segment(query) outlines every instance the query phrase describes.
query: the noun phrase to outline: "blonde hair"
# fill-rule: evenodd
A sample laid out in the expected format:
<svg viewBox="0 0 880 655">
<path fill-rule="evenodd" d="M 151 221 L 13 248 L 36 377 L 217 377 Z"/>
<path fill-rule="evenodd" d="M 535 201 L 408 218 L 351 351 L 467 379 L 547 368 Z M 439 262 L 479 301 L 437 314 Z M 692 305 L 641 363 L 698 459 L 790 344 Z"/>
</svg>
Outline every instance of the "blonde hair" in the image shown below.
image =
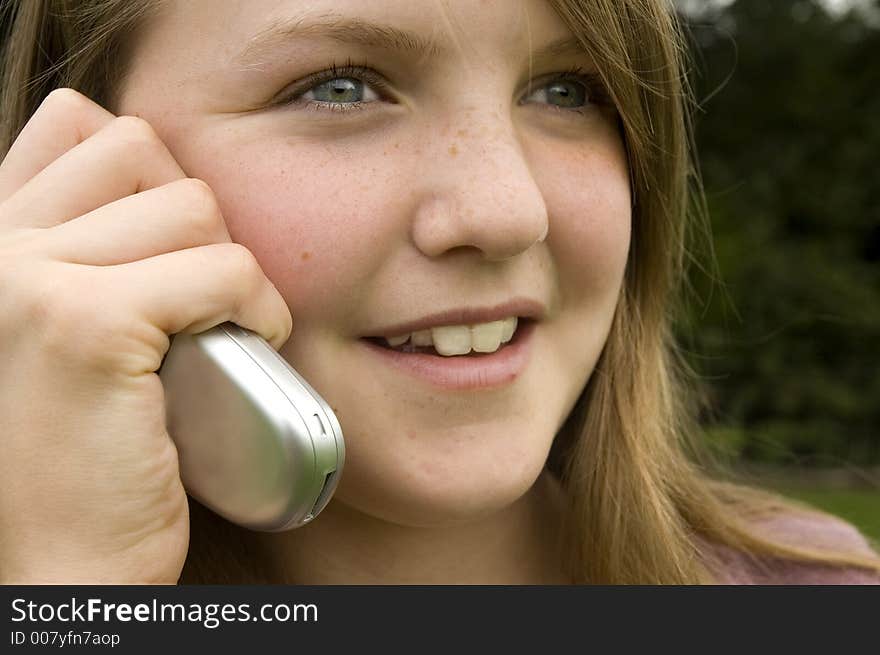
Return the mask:
<svg viewBox="0 0 880 655">
<path fill-rule="evenodd" d="M 569 502 L 564 528 L 569 575 L 577 583 L 630 584 L 682 584 L 714 582 L 719 563 L 715 547 L 729 548 L 757 559 L 799 561 L 880 571 L 880 561 L 865 554 L 794 547 L 761 533 L 754 524 L 764 518 L 793 513 L 822 514 L 764 491 L 713 479 L 713 463 L 703 455 L 695 417 L 693 378 L 677 352 L 671 328 L 680 309 L 688 243 L 707 233 L 689 121 L 692 99 L 685 75 L 687 60 L 683 32 L 670 1 L 661 0 L 547 0 L 592 57 L 618 109 L 631 172 L 633 195 L 633 238 L 624 282 L 609 337 L 595 370 L 554 443 L 547 466 L 559 476 Z M 4 154 L 45 96 L 55 87 L 73 87 L 113 111 L 116 93 L 124 82 L 127 55 L 140 26 L 160 4 L 159 0 L 52 0 L 17 2 L 0 0 L 0 12 L 9 23 L 0 89 L 0 154 Z M 191 501 L 191 547 L 181 580 L 185 582 L 270 582 L 238 529 Z"/>
</svg>

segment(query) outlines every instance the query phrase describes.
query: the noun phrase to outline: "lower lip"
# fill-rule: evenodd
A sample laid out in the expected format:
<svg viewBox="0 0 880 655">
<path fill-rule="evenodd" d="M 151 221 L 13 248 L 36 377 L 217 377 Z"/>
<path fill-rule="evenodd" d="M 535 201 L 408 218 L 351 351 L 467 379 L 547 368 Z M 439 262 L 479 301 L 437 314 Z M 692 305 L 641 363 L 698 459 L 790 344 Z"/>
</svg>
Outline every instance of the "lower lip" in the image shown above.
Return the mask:
<svg viewBox="0 0 880 655">
<path fill-rule="evenodd" d="M 458 391 L 499 388 L 513 383 L 522 373 L 528 364 L 535 326 L 535 321 L 526 321 L 519 326 L 511 341 L 494 353 L 447 357 L 423 353 L 404 353 L 385 348 L 365 339 L 359 341 L 386 364 L 406 374 L 419 379 L 439 389 Z"/>
</svg>

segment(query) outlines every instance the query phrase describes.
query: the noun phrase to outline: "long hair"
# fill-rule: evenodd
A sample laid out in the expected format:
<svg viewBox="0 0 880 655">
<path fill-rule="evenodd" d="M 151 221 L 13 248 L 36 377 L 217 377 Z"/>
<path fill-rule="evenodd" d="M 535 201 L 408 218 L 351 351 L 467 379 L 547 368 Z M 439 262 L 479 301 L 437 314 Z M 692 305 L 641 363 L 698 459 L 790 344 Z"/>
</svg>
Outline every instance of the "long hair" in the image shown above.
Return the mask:
<svg viewBox="0 0 880 655">
<path fill-rule="evenodd" d="M 695 159 L 690 118 L 693 102 L 686 75 L 688 61 L 683 29 L 669 0 L 547 0 L 592 57 L 615 103 L 628 158 L 633 193 L 632 244 L 610 334 L 595 369 L 553 445 L 547 465 L 561 480 L 568 502 L 564 523 L 566 566 L 572 580 L 579 583 L 691 584 L 716 581 L 716 547 L 727 548 L 755 557 L 858 567 L 880 572 L 880 561 L 862 553 L 794 547 L 757 530 L 754 521 L 782 513 L 820 513 L 767 492 L 712 478 L 712 462 L 703 454 L 696 416 L 694 379 L 676 348 L 672 330 L 681 307 L 689 244 L 709 235 Z M 26 122 L 52 88 L 73 87 L 113 112 L 117 92 L 124 82 L 129 51 L 141 25 L 160 4 L 161 0 L 0 0 L 0 15 L 6 28 L 0 85 L 0 155 L 4 155 Z M 251 556 L 241 530 L 191 501 L 190 549 L 181 582 L 270 582 L 256 557 Z"/>
</svg>

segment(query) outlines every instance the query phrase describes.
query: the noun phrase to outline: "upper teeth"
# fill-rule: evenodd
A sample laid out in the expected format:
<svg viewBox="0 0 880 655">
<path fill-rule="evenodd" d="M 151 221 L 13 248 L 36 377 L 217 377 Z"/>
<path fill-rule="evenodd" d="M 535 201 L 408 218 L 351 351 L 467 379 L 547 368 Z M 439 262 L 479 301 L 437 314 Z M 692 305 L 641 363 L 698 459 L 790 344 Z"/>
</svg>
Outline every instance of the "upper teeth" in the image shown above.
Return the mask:
<svg viewBox="0 0 880 655">
<path fill-rule="evenodd" d="M 385 337 L 389 346 L 396 347 L 406 343 L 411 337 L 413 346 L 433 346 L 440 355 L 448 356 L 468 354 L 472 350 L 479 352 L 490 353 L 498 350 L 501 344 L 510 341 L 517 327 L 517 317 L 510 317 L 505 319 L 481 324 L 434 327 L 395 337 Z"/>
</svg>

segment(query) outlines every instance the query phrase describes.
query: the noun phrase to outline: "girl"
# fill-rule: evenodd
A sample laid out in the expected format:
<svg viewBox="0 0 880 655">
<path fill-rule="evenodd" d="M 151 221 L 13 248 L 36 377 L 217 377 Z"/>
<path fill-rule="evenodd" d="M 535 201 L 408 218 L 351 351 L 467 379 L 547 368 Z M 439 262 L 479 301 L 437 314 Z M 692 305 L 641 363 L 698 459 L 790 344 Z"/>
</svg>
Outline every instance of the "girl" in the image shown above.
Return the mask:
<svg viewBox="0 0 880 655">
<path fill-rule="evenodd" d="M 665 0 L 527 0 L 512 2 L 369 0 L 229 0 L 43 0 L 2 4 L 9 28 L 3 60 L 0 210 L 0 355 L 7 364 L 0 373 L 0 577 L 5 582 L 558 583 L 877 582 L 880 562 L 854 527 L 761 492 L 713 481 L 698 462 L 689 391 L 670 336 L 685 247 L 690 158 L 681 38 L 672 7 Z M 255 533 L 236 528 L 185 497 L 166 424 L 158 370 L 172 334 L 201 332 L 228 319 L 263 335 L 333 406 L 346 436 L 347 466 L 334 499 L 314 523 L 287 533 Z"/>
</svg>

